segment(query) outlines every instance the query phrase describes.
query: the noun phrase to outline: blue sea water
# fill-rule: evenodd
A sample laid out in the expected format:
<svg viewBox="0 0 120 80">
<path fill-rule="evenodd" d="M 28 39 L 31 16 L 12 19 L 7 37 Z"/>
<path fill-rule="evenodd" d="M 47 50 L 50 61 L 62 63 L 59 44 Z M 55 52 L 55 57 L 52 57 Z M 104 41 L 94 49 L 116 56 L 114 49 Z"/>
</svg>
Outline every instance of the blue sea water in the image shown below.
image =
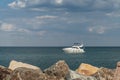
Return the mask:
<svg viewBox="0 0 120 80">
<path fill-rule="evenodd" d="M 100 67 L 115 68 L 116 66 L 116 64 L 119 60 L 120 62 L 120 47 L 85 47 L 85 53 L 81 54 L 67 54 L 62 51 L 62 48 L 64 47 L 0 47 L 0 65 L 2 65 L 8 67 L 11 60 L 15 60 L 20 61 L 26 63 L 27 63 L 40 67 L 41 69 L 45 69 L 52 65 L 58 61 L 61 60 L 65 60 L 68 65 L 69 65 L 70 69 L 76 70 L 74 69 L 78 68 L 81 63 L 86 63 L 90 64 L 94 66 Z"/>
</svg>

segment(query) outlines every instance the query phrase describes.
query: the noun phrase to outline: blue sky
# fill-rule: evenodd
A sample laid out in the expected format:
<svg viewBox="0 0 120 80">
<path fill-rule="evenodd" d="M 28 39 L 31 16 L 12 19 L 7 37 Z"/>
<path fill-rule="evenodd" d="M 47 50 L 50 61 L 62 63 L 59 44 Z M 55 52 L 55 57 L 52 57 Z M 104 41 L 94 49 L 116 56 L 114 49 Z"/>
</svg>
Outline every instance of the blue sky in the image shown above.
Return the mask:
<svg viewBox="0 0 120 80">
<path fill-rule="evenodd" d="M 76 42 L 84 43 L 85 46 L 120 46 L 120 36 L 119 38 L 120 30 L 120 0 L 1 0 L 0 5 L 0 46 L 69 46 Z"/>
</svg>

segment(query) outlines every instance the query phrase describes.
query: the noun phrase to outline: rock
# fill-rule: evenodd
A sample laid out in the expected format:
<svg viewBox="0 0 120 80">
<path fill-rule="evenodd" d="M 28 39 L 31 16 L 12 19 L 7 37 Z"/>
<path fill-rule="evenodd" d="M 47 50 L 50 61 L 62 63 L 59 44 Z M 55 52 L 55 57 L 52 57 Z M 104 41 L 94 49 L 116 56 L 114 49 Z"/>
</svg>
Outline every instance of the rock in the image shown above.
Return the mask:
<svg viewBox="0 0 120 80">
<path fill-rule="evenodd" d="M 101 67 L 97 72 L 98 73 L 93 74 L 92 76 L 96 77 L 97 80 L 116 80 L 114 79 L 113 79 L 115 70 L 113 69 L 109 69 Z"/>
<path fill-rule="evenodd" d="M 70 70 L 69 69 L 69 74 L 67 74 L 66 78 L 68 79 L 66 80 L 71 80 L 75 79 L 80 78 L 80 74 L 74 71 Z"/>
<path fill-rule="evenodd" d="M 12 73 L 11 76 L 11 80 L 40 80 L 39 77 L 41 72 L 42 75 L 42 72 L 37 71 L 39 70 L 35 70 L 28 68 L 22 67 L 18 67 L 20 68 L 16 68 Z"/>
<path fill-rule="evenodd" d="M 0 80 L 10 80 L 10 75 L 12 72 L 13 71 L 5 67 L 1 66 L 0 67 Z"/>
<path fill-rule="evenodd" d="M 67 72 L 69 68 L 67 64 L 66 65 L 64 61 L 59 61 L 58 64 L 57 62 L 55 66 L 52 67 L 54 68 L 53 70 L 51 66 L 51 71 L 49 70 L 50 68 L 45 70 L 45 73 L 42 72 L 40 68 L 37 68 L 31 65 L 25 63 L 13 61 L 9 68 L 13 69 L 13 71 L 10 76 L 11 76 L 11 79 L 9 80 L 65 80 L 64 77 L 65 77 L 67 73 L 65 72 Z"/>
<path fill-rule="evenodd" d="M 14 61 L 11 61 L 9 68 L 8 68 L 1 66 L 0 67 L 0 80 L 120 80 L 120 73 L 119 75 L 120 71 L 120 63 L 118 62 L 116 70 L 114 69 L 109 69 L 101 67 L 102 68 L 98 68 L 91 65 L 82 63 L 76 71 L 73 71 L 69 69 L 69 67 L 64 60 L 61 60 L 56 63 L 50 67 L 44 70 L 44 72 L 38 67 L 25 63 L 19 62 L 12 60 Z"/>
<path fill-rule="evenodd" d="M 120 80 L 120 62 L 118 62 L 117 65 L 114 75 L 114 76 L 113 80 Z"/>
<path fill-rule="evenodd" d="M 65 61 L 61 60 L 59 61 L 47 69 L 44 70 L 45 74 L 49 74 L 47 75 L 58 77 L 56 78 L 60 80 L 63 79 L 64 80 L 65 76 L 69 73 L 69 68 Z"/>
<path fill-rule="evenodd" d="M 40 68 L 36 66 L 35 66 L 25 63 L 20 62 L 13 60 L 10 62 L 9 69 L 14 70 L 19 67 L 24 67 L 32 69 L 36 69 L 40 70 Z"/>
<path fill-rule="evenodd" d="M 99 68 L 96 67 L 89 64 L 82 63 L 76 71 L 77 72 L 80 74 L 86 75 L 89 76 L 96 73 L 97 72 Z"/>
<path fill-rule="evenodd" d="M 61 80 L 59 79 L 58 79 L 54 76 L 50 76 L 44 73 L 37 71 L 39 70 L 28 69 L 30 68 L 18 67 L 20 68 L 16 68 L 11 75 L 11 79 L 9 80 Z"/>
<path fill-rule="evenodd" d="M 87 76 L 83 75 L 71 70 L 69 70 L 69 74 L 66 76 L 66 80 L 98 80 L 96 78 L 91 76 Z"/>
</svg>

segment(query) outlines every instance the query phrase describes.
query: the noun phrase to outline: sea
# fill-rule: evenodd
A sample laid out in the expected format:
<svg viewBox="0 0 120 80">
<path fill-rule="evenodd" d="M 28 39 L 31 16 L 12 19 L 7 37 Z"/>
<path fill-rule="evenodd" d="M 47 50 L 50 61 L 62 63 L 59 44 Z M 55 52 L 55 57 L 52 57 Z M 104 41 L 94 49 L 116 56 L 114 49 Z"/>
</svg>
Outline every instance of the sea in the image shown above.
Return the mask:
<svg viewBox="0 0 120 80">
<path fill-rule="evenodd" d="M 81 63 L 85 63 L 90 64 L 97 67 L 104 67 L 109 68 L 111 69 L 116 68 L 116 64 L 119 60 L 120 62 L 120 47 L 85 47 L 84 50 L 85 48 L 85 53 L 79 54 L 70 54 L 64 53 L 62 49 L 65 47 L 0 47 L 0 65 L 7 67 L 8 67 L 11 60 L 14 60 L 19 61 L 25 63 L 31 64 L 39 67 L 42 69 L 45 69 L 56 63 L 56 62 L 60 60 L 64 60 L 68 65 L 70 69 L 75 70 L 78 68 Z"/>
</svg>

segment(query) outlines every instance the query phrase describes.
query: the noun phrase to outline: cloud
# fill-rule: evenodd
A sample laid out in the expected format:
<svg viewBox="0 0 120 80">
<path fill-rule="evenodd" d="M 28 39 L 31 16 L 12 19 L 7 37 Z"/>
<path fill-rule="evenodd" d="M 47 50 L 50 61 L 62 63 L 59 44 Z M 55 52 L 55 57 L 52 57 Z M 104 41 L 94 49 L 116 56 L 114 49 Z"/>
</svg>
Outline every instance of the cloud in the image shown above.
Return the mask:
<svg viewBox="0 0 120 80">
<path fill-rule="evenodd" d="M 120 26 L 120 23 L 108 23 L 110 24 L 99 25 L 95 24 L 97 25 L 90 27 L 88 27 L 88 31 L 91 33 L 100 34 L 111 33 L 113 31 L 119 30 L 120 29 L 119 24 Z"/>
<path fill-rule="evenodd" d="M 30 10 L 35 11 L 44 11 L 42 12 L 47 11 L 49 11 L 45 8 L 30 8 Z"/>
<path fill-rule="evenodd" d="M 8 4 L 9 7 L 14 8 L 25 8 L 26 6 L 26 1 L 28 0 L 17 0 L 13 2 Z"/>
<path fill-rule="evenodd" d="M 119 9 L 120 7 L 120 0 L 111 0 L 111 1 L 113 4 L 114 8 Z"/>
<path fill-rule="evenodd" d="M 120 17 L 120 11 L 113 11 L 115 12 L 106 13 L 106 16 L 113 17 Z"/>
<path fill-rule="evenodd" d="M 94 9 L 105 9 L 106 10 L 111 8 L 112 7 L 112 3 L 108 2 L 110 1 L 104 0 L 97 0 L 93 1 L 95 2 L 93 6 Z"/>
<path fill-rule="evenodd" d="M 36 16 L 36 19 L 53 19 L 58 17 L 56 16 L 45 15 L 43 16 Z"/>
<path fill-rule="evenodd" d="M 31 31 L 27 29 L 22 28 L 18 28 L 17 30 L 18 32 L 27 33 L 31 33 Z"/>
<path fill-rule="evenodd" d="M 63 2 L 63 0 L 55 0 L 55 3 L 58 4 L 62 4 Z"/>
<path fill-rule="evenodd" d="M 47 32 L 43 30 L 39 31 L 36 31 L 23 28 L 18 28 L 16 31 L 20 33 L 28 33 L 26 34 L 33 35 L 42 36 Z"/>
<path fill-rule="evenodd" d="M 8 4 L 9 7 L 14 8 L 24 8 L 28 7 L 27 8 L 29 7 L 34 8 L 38 8 L 45 7 L 50 9 L 51 8 L 52 10 L 53 6 L 55 8 L 65 8 L 63 9 L 67 8 L 65 9 L 70 10 L 85 11 L 96 11 L 96 10 L 100 11 L 98 10 L 103 11 L 112 11 L 118 9 L 120 9 L 120 1 L 118 0 L 16 0 Z"/>
<path fill-rule="evenodd" d="M 17 28 L 13 25 L 8 23 L 2 23 L 0 27 L 0 30 L 3 31 L 13 31 Z"/>
<path fill-rule="evenodd" d="M 98 26 L 94 27 L 89 27 L 88 31 L 94 33 L 101 34 L 105 33 L 106 29 L 104 26 Z"/>
<path fill-rule="evenodd" d="M 12 32 L 20 32 L 29 33 L 31 32 L 27 29 L 23 28 L 15 27 L 15 25 L 8 23 L 4 23 L 6 22 L 2 23 L 1 24 L 0 29 L 1 31 Z"/>
<path fill-rule="evenodd" d="M 36 32 L 37 35 L 42 36 L 47 32 L 45 31 L 40 31 Z"/>
<path fill-rule="evenodd" d="M 31 35 L 34 35 L 34 36 L 43 36 L 47 31 L 43 30 L 40 29 L 39 25 L 36 25 L 36 23 L 31 22 L 31 24 L 25 24 L 28 25 L 29 27 L 22 27 L 23 25 L 20 25 L 16 22 L 14 20 L 11 23 L 8 23 L 9 21 L 7 22 L 0 21 L 0 31 L 2 31 L 7 33 L 7 32 L 12 32 L 12 33 L 15 33 L 17 36 L 18 34 L 30 35 L 31 36 Z M 35 26 L 32 26 L 30 27 L 29 25 L 33 24 Z M 26 21 L 26 23 L 29 23 L 27 22 L 28 20 L 23 20 Z M 16 19 L 15 19 L 16 20 Z M 35 22 L 36 22 L 36 21 Z M 14 22 L 14 23 L 13 22 Z M 21 23 L 22 23 L 22 22 Z M 35 24 L 35 25 L 34 24 Z M 16 26 L 17 25 L 17 26 Z M 18 26 L 19 25 L 19 26 Z M 35 25 L 36 25 L 36 26 Z"/>
</svg>

